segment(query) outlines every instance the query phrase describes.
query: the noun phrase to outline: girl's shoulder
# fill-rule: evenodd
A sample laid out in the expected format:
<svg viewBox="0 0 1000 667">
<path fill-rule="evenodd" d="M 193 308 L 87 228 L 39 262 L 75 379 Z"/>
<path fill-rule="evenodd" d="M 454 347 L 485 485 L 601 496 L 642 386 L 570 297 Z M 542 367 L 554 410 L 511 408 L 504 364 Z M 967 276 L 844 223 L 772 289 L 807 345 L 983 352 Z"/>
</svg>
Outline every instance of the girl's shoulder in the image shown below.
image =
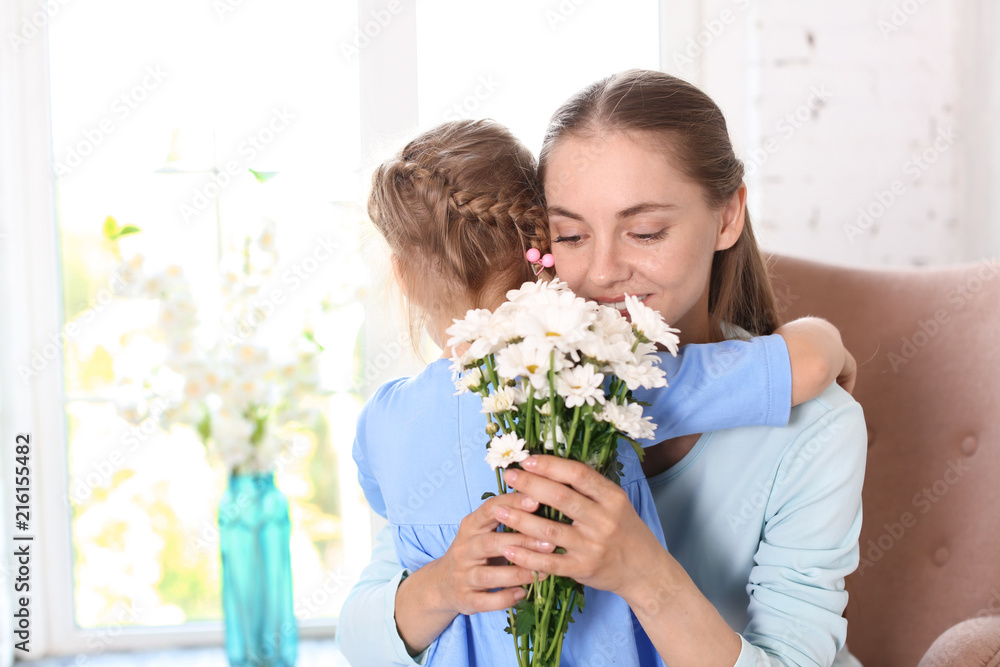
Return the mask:
<svg viewBox="0 0 1000 667">
<path fill-rule="evenodd" d="M 411 376 L 403 376 L 386 381 L 369 397 L 363 412 L 368 413 L 385 408 L 398 409 L 403 405 L 415 402 L 424 402 L 431 396 L 440 397 L 454 392 L 449 362 L 445 359 L 439 359 L 429 364 L 418 374 Z"/>
</svg>

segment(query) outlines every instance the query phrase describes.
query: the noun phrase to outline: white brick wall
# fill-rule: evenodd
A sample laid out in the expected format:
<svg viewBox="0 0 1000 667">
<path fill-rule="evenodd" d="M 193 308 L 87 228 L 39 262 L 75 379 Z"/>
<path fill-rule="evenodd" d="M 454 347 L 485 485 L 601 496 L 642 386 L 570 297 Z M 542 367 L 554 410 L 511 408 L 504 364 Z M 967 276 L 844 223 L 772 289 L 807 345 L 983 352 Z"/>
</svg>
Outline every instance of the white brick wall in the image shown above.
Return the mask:
<svg viewBox="0 0 1000 667">
<path fill-rule="evenodd" d="M 1000 50 L 992 43 L 1000 33 L 1000 11 L 992 0 L 843 0 L 835 4 L 794 0 L 664 0 L 661 17 L 664 39 L 662 68 L 702 86 L 724 109 L 739 153 L 747 163 L 751 203 L 759 236 L 767 249 L 833 262 L 860 265 L 921 265 L 972 261 L 1000 254 L 1000 127 Z"/>
</svg>

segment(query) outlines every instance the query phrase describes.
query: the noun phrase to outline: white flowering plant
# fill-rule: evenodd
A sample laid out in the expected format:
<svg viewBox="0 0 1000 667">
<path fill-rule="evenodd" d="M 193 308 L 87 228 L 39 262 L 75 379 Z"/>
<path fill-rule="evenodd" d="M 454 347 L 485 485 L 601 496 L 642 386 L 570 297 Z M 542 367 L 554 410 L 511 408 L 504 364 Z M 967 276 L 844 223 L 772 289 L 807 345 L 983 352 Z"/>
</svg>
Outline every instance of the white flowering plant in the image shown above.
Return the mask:
<svg viewBox="0 0 1000 667">
<path fill-rule="evenodd" d="M 507 294 L 507 300 L 496 311 L 472 310 L 450 327 L 448 345 L 454 349 L 453 365 L 458 393 L 472 392 L 480 395 L 489 421 L 486 461 L 495 469 L 499 493 L 508 493 L 500 470 L 516 466 L 532 454 L 546 453 L 583 462 L 619 484 L 622 470 L 617 447 L 621 439 L 631 444 L 642 459 L 640 440 L 653 438 L 654 426 L 632 394 L 636 388 L 666 387 L 665 374 L 655 353 L 660 345 L 676 356 L 679 332 L 665 324 L 659 314 L 633 296 L 626 296 L 621 309 L 587 301 L 575 295 L 566 284 L 556 279 L 549 282 L 528 282 Z M 584 607 L 583 586 L 570 578 L 551 576 L 526 586 L 527 595 L 508 611 L 508 632 L 513 635 L 519 667 L 547 667 L 559 665 L 563 639 L 574 612 Z M 572 520 L 549 506 L 540 506 L 537 515 L 568 523 Z M 627 310 L 631 322 L 623 316 L 622 309 Z"/>
<path fill-rule="evenodd" d="M 127 334 L 120 358 L 123 371 L 118 373 L 119 385 L 130 398 L 117 403 L 120 416 L 136 425 L 150 418 L 166 431 L 178 424 L 194 428 L 211 458 L 223 465 L 228 474 L 263 473 L 274 470 L 296 433 L 319 414 L 302 399 L 320 392 L 319 356 L 322 350 L 308 328 L 287 346 L 285 359 L 275 359 L 274 346 L 263 344 L 255 334 L 269 314 L 260 307 L 260 290 L 277 265 L 274 223 L 266 223 L 259 235 L 246 238 L 241 248 L 224 254 L 220 263 L 218 308 L 211 308 L 219 317 L 201 319 L 191 283 L 177 264 L 150 271 L 140 252 L 123 259 L 117 243 L 122 233 L 135 234 L 141 230 L 131 225 L 119 229 L 113 217 L 105 221 L 104 234 L 120 262 L 115 272 L 126 287 L 121 296 L 146 301 L 157 308 L 156 324 Z"/>
</svg>

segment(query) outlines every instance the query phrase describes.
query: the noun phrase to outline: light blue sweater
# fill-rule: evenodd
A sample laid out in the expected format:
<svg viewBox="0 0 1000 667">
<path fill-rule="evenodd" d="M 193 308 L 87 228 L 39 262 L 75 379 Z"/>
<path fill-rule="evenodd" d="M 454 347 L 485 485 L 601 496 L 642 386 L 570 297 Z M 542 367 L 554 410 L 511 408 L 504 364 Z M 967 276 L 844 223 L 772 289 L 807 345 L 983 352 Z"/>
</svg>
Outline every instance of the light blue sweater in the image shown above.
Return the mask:
<svg viewBox="0 0 1000 667">
<path fill-rule="evenodd" d="M 436 362 L 414 379 L 390 382 L 372 397 L 360 418 L 355 453 L 361 484 L 374 511 L 388 518 L 391 525 L 380 534 L 371 562 L 350 594 L 341 614 L 338 641 L 353 665 L 500 665 L 513 662 L 512 640 L 502 630 L 507 621 L 502 613 L 459 616 L 429 649 L 415 660 L 408 656 L 395 628 L 393 604 L 396 589 L 404 573 L 400 563 L 411 570 L 443 555 L 462 518 L 478 505 L 481 493 L 494 487 L 493 474 L 482 460 L 486 442 L 477 396 L 453 397 L 446 362 Z M 786 349 L 780 336 L 768 336 L 748 342 L 730 341 L 713 345 L 688 345 L 677 360 L 664 355 L 670 389 L 645 393 L 641 398 L 653 404 L 647 411 L 658 425 L 657 439 L 748 424 L 785 425 L 789 412 L 791 378 Z M 608 664 L 643 665 L 660 663 L 631 613 L 618 596 L 588 589 L 586 610 L 567 636 L 563 664 Z M 660 527 L 636 462 L 627 460 L 624 485 L 640 515 L 658 535 Z"/>
</svg>

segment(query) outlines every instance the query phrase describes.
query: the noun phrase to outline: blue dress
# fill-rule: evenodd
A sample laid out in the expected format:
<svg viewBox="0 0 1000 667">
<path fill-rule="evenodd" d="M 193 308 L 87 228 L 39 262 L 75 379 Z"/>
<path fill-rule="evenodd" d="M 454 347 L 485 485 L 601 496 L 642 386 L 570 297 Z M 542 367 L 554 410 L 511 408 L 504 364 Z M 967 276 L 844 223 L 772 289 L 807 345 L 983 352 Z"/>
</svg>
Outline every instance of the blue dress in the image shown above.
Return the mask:
<svg viewBox="0 0 1000 667">
<path fill-rule="evenodd" d="M 361 486 L 372 509 L 388 520 L 398 562 L 411 572 L 443 555 L 455 537 L 461 520 L 481 504 L 484 491 L 496 491 L 496 476 L 484 459 L 488 440 L 480 396 L 469 393 L 455 396 L 449 361 L 442 359 L 429 364 L 419 375 L 387 382 L 370 398 L 359 418 L 354 450 Z M 791 375 L 787 349 L 780 335 L 749 340 L 685 346 L 678 358 L 660 354 L 670 389 L 635 392 L 638 398 L 653 404 L 645 410 L 657 425 L 656 442 L 670 437 L 743 425 L 784 425 L 790 411 Z M 354 588 L 344 607 L 337 636 L 342 649 L 354 666 L 411 664 L 481 667 L 516 667 L 513 639 L 504 631 L 508 619 L 505 611 L 458 616 L 417 661 L 409 657 L 397 635 L 389 647 L 383 639 L 387 631 L 396 636 L 389 591 L 366 588 L 363 580 Z M 586 588 L 586 609 L 577 613 L 564 642 L 562 664 L 569 667 L 596 664 L 649 666 L 663 664 L 626 603 L 613 593 Z M 624 470 L 621 484 L 640 516 L 662 543 L 663 535 L 654 501 L 632 447 L 619 448 Z"/>
</svg>

